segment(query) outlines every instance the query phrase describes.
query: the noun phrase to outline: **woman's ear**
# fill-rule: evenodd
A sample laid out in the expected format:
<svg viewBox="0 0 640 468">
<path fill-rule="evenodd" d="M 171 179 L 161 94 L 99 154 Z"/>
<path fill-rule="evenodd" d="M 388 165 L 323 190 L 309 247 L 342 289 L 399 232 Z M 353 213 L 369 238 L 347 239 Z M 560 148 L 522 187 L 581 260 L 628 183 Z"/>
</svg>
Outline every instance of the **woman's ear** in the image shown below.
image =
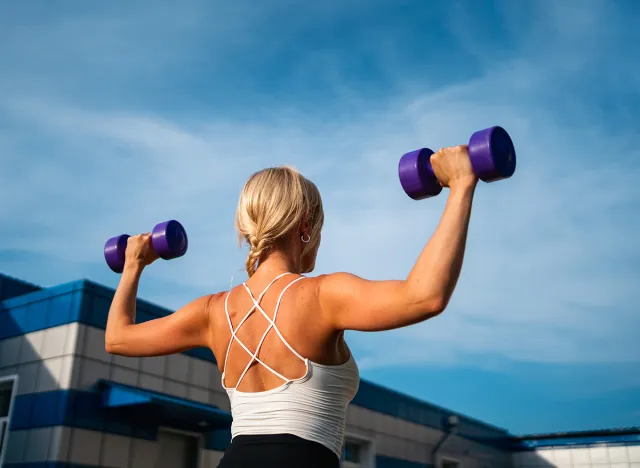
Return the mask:
<svg viewBox="0 0 640 468">
<path fill-rule="evenodd" d="M 309 235 L 309 229 L 307 224 L 301 224 L 300 230 L 300 235 L 305 237 Z"/>
<path fill-rule="evenodd" d="M 308 219 L 309 211 L 306 211 L 303 215 L 302 220 L 300 224 L 300 235 L 304 235 L 305 237 L 309 235 L 309 224 Z"/>
</svg>

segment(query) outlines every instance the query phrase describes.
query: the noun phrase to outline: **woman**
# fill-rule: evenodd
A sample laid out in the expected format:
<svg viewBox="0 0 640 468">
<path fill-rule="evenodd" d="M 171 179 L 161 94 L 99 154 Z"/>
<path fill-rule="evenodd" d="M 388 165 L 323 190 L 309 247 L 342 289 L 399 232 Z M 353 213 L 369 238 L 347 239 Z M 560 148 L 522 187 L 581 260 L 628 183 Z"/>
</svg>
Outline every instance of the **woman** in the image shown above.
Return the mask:
<svg viewBox="0 0 640 468">
<path fill-rule="evenodd" d="M 320 194 L 314 184 L 290 167 L 269 168 L 252 175 L 242 190 L 235 221 L 239 237 L 250 245 L 246 265 L 248 280 L 230 291 L 201 297 L 166 317 L 135 325 L 136 295 L 142 269 L 157 259 L 148 233 L 128 239 L 125 268 L 111 306 L 106 331 L 106 350 L 113 354 L 144 357 L 170 354 L 197 347 L 209 347 L 215 355 L 230 402 L 233 419 L 231 443 L 219 467 L 339 467 L 347 407 L 357 391 L 359 380 L 358 368 L 344 338 L 344 330 L 379 331 L 407 326 L 436 316 L 444 310 L 453 292 L 461 270 L 476 179 L 472 171 L 466 145 L 440 150 L 430 158 L 440 185 L 451 188 L 445 210 L 438 227 L 422 252 L 406 280 L 368 281 L 347 273 L 336 273 L 307 278 L 301 274 L 313 271 L 320 241 L 324 216 Z"/>
</svg>

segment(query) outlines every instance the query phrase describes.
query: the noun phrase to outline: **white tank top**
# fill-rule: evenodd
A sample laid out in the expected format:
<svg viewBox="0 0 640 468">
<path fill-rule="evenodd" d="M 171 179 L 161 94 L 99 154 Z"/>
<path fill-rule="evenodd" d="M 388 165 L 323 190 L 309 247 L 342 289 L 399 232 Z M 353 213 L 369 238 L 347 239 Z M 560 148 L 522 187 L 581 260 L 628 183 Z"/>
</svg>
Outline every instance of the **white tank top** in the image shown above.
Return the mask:
<svg viewBox="0 0 640 468">
<path fill-rule="evenodd" d="M 290 434 L 322 444 L 330 449 L 340 458 L 342 450 L 347 407 L 357 392 L 359 385 L 359 371 L 352 354 L 345 363 L 338 365 L 321 365 L 303 357 L 292 348 L 282 335 L 275 323 L 281 299 L 290 286 L 305 277 L 299 277 L 288 284 L 279 295 L 272 320 L 260 306 L 260 301 L 269 288 L 275 281 L 289 273 L 285 273 L 278 276 L 267 285 L 257 299 L 253 295 L 244 282 L 243 285 L 254 304 L 234 330 L 227 306 L 230 291 L 225 298 L 225 312 L 232 335 L 227 350 L 222 376 L 222 385 L 229 396 L 233 420 L 232 425 L 232 438 L 241 435 Z M 297 379 L 290 379 L 282 375 L 260 360 L 257 356 L 266 337 L 272 329 L 295 356 L 304 362 L 306 369 L 305 375 Z M 284 381 L 282 385 L 270 390 L 259 392 L 242 392 L 237 389 L 249 368 L 256 361 Z M 255 351 L 251 351 L 235 336 L 238 330 L 255 310 L 259 311 L 269 323 Z M 225 387 L 225 371 L 231 345 L 234 340 L 252 357 L 233 388 Z"/>
</svg>

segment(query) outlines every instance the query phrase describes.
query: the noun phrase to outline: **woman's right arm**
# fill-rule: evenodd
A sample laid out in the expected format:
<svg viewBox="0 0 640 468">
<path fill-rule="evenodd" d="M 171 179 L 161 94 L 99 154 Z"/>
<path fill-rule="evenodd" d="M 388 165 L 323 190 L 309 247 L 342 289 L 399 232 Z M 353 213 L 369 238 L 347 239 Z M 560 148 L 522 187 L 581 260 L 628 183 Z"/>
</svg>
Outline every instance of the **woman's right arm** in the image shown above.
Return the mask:
<svg viewBox="0 0 640 468">
<path fill-rule="evenodd" d="M 384 281 L 369 281 L 347 273 L 337 273 L 319 277 L 319 298 L 322 311 L 332 328 L 338 330 L 378 331 L 397 328 L 417 323 L 438 315 L 445 309 L 452 295 L 461 272 L 474 193 L 477 180 L 472 171 L 466 147 L 457 147 L 443 150 L 432 157 L 432 163 L 441 183 L 451 188 L 442 218 L 435 232 L 426 245 L 406 280 Z"/>
</svg>

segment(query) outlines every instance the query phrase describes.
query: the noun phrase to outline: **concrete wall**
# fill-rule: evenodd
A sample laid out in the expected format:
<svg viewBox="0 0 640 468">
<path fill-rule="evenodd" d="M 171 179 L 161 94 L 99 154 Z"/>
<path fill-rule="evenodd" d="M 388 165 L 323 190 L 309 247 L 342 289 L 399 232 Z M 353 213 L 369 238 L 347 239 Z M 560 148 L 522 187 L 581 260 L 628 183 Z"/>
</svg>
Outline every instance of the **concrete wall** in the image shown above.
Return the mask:
<svg viewBox="0 0 640 468">
<path fill-rule="evenodd" d="M 432 451 L 444 435 L 442 431 L 356 406 L 352 406 L 348 409 L 347 426 L 347 432 L 360 435 L 374 440 L 376 453 L 379 458 L 387 457 L 416 463 L 421 466 L 430 465 L 436 465 L 437 461 L 433 457 Z M 465 468 L 504 467 L 510 467 L 512 462 L 510 453 L 502 451 L 453 435 L 446 442 L 439 453 L 462 462 Z"/>
</svg>

